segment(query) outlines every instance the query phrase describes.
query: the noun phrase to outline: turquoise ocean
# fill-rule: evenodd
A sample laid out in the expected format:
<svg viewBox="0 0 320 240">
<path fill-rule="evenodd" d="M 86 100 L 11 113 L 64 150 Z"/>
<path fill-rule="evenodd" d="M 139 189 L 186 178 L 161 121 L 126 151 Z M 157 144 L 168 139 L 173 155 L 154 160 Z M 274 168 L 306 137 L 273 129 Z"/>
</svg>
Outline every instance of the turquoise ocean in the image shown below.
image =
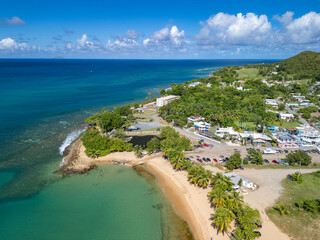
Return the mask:
<svg viewBox="0 0 320 240">
<path fill-rule="evenodd" d="M 110 108 L 131 102 L 143 101 L 148 92 L 158 95 L 160 89 L 169 87 L 171 83 L 178 83 L 207 76 L 223 66 L 273 62 L 273 60 L 81 60 L 49 59 L 0 59 L 0 239 L 6 240 L 87 239 L 95 240 L 106 239 L 189 239 L 185 223 L 175 214 L 153 177 L 142 169 L 135 169 L 116 166 L 102 166 L 86 174 L 64 177 L 54 173 L 62 160 L 62 152 L 85 128 L 84 119 L 102 108 Z"/>
</svg>

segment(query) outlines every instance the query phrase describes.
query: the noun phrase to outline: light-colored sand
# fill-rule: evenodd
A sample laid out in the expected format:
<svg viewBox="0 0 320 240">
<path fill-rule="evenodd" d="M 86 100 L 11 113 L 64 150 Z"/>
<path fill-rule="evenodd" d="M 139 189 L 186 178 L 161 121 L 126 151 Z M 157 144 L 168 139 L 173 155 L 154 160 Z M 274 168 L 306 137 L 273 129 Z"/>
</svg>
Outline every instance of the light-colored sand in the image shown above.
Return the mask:
<svg viewBox="0 0 320 240">
<path fill-rule="evenodd" d="M 210 206 L 207 195 L 211 188 L 203 189 L 195 186 L 189 183 L 187 179 L 187 171 L 174 171 L 168 161 L 164 160 L 160 157 L 149 160 L 146 163 L 147 167 L 151 173 L 155 175 L 161 186 L 161 187 L 165 194 L 172 203 L 175 210 L 183 219 L 187 221 L 196 239 L 203 240 L 210 240 L 212 236 L 215 239 L 229 239 L 228 235 L 217 234 L 217 231 L 211 225 L 211 219 L 210 221 L 211 214 L 215 211 Z"/>
<path fill-rule="evenodd" d="M 234 171 L 240 175 L 246 177 L 254 182 L 260 187 L 252 192 L 244 196 L 244 201 L 248 203 L 252 207 L 260 210 L 263 222 L 263 226 L 260 231 L 262 235 L 259 239 L 264 240 L 270 240 L 274 239 L 279 240 L 285 240 L 290 239 L 286 234 L 282 233 L 279 229 L 269 218 L 265 213 L 265 209 L 274 205 L 275 201 L 280 197 L 282 189 L 281 182 L 288 174 L 291 174 L 297 171 L 297 169 L 263 169 L 259 170 L 253 169 L 246 169 L 242 171 L 238 170 Z M 301 172 L 304 173 L 308 173 L 319 170 L 317 169 L 302 169 Z"/>
</svg>

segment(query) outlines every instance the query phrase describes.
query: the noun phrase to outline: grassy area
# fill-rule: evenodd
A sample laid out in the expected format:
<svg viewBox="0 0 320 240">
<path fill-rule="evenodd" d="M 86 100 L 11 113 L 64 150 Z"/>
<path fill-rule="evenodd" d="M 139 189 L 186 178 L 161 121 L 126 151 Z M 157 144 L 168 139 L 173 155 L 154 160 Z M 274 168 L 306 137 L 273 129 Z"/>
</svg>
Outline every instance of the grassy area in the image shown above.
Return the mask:
<svg viewBox="0 0 320 240">
<path fill-rule="evenodd" d="M 249 79 L 263 78 L 260 76 L 258 76 L 258 69 L 256 68 L 249 68 L 245 69 L 241 69 L 236 71 L 239 75 L 239 78 L 243 78 L 246 79 L 251 78 Z"/>
<path fill-rule="evenodd" d="M 245 168 L 256 169 L 298 169 L 301 167 L 297 166 L 291 166 L 278 164 L 274 164 L 270 163 L 272 164 L 265 164 L 261 165 L 251 164 L 244 165 Z M 303 166 L 300 168 L 305 169 L 320 169 L 320 165 L 316 163 L 314 163 L 307 166 Z"/>
<path fill-rule="evenodd" d="M 267 210 L 267 214 L 274 223 L 284 232 L 289 235 L 291 239 L 308 240 L 313 240 L 320 239 L 320 217 L 319 213 L 312 213 L 301 210 L 295 207 L 294 203 L 304 200 L 312 198 L 320 198 L 320 178 L 315 176 L 311 174 L 303 174 L 304 180 L 302 184 L 299 184 L 290 180 L 286 179 L 282 180 L 282 185 L 284 189 L 280 198 L 275 205 L 282 203 L 288 206 L 288 210 L 290 211 L 290 215 L 280 215 L 277 211 L 272 208 Z"/>
<path fill-rule="evenodd" d="M 302 124 L 300 123 L 302 122 L 296 121 L 291 121 L 289 122 L 283 122 L 281 126 L 276 124 L 274 125 L 277 126 L 278 126 L 282 128 L 294 128 Z"/>
<path fill-rule="evenodd" d="M 256 124 L 253 122 L 245 122 L 244 124 L 243 122 L 244 129 L 247 130 L 247 129 L 251 130 L 256 128 Z M 238 122 L 240 121 L 235 121 L 235 125 L 236 125 L 241 128 L 242 128 L 242 123 Z"/>
</svg>

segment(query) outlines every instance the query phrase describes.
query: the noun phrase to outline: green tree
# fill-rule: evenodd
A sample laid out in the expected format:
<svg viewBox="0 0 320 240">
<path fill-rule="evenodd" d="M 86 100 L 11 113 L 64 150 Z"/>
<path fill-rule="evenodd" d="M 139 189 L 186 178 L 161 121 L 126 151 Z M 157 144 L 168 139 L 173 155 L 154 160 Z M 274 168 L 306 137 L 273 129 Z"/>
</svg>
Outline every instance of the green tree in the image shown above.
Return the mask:
<svg viewBox="0 0 320 240">
<path fill-rule="evenodd" d="M 224 186 L 218 186 L 214 188 L 208 193 L 208 197 L 211 203 L 216 207 L 221 207 L 225 204 L 227 199 L 228 199 L 228 195 Z"/>
<path fill-rule="evenodd" d="M 147 150 L 150 154 L 150 152 L 154 152 L 160 150 L 160 142 L 159 138 L 155 137 L 153 138 L 149 141 L 148 141 L 147 146 Z"/>
<path fill-rule="evenodd" d="M 141 158 L 143 155 L 142 150 L 143 150 L 141 146 L 137 145 L 135 145 L 134 148 L 134 150 L 136 157 Z"/>
<path fill-rule="evenodd" d="M 258 151 L 254 149 L 249 149 L 248 152 L 247 157 L 251 162 L 251 163 L 259 165 L 257 164 L 263 164 L 264 161 L 261 153 Z"/>
<path fill-rule="evenodd" d="M 212 214 L 213 224 L 218 228 L 218 232 L 228 232 L 229 228 L 230 230 L 232 220 L 236 217 L 235 216 L 233 212 L 226 208 L 222 208 L 218 207 L 217 209 L 216 207 L 214 214 Z"/>
<path fill-rule="evenodd" d="M 311 162 L 311 158 L 306 152 L 300 151 L 296 151 L 298 152 L 290 153 L 288 154 L 285 159 L 290 165 L 300 164 L 301 162 L 301 165 L 309 165 Z"/>
<path fill-rule="evenodd" d="M 242 160 L 241 157 L 240 153 L 235 153 L 231 156 L 230 157 L 228 161 L 225 165 L 229 170 L 231 170 L 239 168 L 241 165 Z"/>
</svg>

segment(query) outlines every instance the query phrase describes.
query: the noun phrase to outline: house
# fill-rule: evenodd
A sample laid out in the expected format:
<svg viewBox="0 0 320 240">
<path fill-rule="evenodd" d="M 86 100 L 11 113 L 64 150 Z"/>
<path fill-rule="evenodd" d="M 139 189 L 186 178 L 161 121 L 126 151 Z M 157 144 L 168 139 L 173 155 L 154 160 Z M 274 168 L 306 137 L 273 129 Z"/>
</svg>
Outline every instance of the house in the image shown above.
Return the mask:
<svg viewBox="0 0 320 240">
<path fill-rule="evenodd" d="M 201 84 L 200 82 L 193 82 L 187 85 L 190 87 L 195 87 Z"/>
<path fill-rule="evenodd" d="M 211 124 L 206 122 L 200 121 L 202 122 L 194 122 L 194 127 L 196 131 L 204 132 L 208 132 L 210 130 L 211 126 Z"/>
<path fill-rule="evenodd" d="M 229 136 L 238 136 L 238 132 L 234 131 L 233 127 L 229 127 L 225 128 L 217 128 L 215 131 L 215 135 L 216 135 L 222 138 L 226 135 Z"/>
<path fill-rule="evenodd" d="M 251 140 L 252 144 L 255 145 L 261 146 L 262 145 L 268 143 L 272 140 L 271 138 L 264 134 L 248 131 L 243 132 L 245 133 L 239 133 L 240 137 L 243 138 L 248 138 L 246 139 Z"/>
<path fill-rule="evenodd" d="M 241 178 L 242 180 L 242 186 L 249 188 L 253 190 L 257 189 L 256 188 L 256 185 L 250 180 L 245 177 L 239 175 L 233 172 L 228 172 L 230 173 L 224 173 L 223 176 L 230 178 L 230 180 L 233 184 L 232 188 L 237 189 L 240 187 L 238 184 L 240 180 Z"/>
<path fill-rule="evenodd" d="M 284 120 L 289 121 L 294 119 L 294 115 L 289 113 L 279 113 L 279 118 Z"/>
<path fill-rule="evenodd" d="M 165 91 L 165 92 L 173 90 L 172 89 L 172 87 L 168 87 L 170 88 L 166 88 Z"/>
<path fill-rule="evenodd" d="M 299 108 L 299 104 L 297 103 L 287 103 L 287 105 L 286 103 L 287 107 L 294 108 Z"/>
<path fill-rule="evenodd" d="M 194 122 L 201 121 L 205 121 L 205 117 L 204 119 L 203 117 L 199 115 L 196 115 L 188 117 L 187 122 Z"/>
<path fill-rule="evenodd" d="M 206 86 L 210 88 L 212 85 L 211 83 L 207 83 L 207 85 Z"/>
<path fill-rule="evenodd" d="M 273 99 L 265 99 L 265 103 L 266 105 L 270 105 L 274 107 L 278 107 L 278 105 L 277 100 Z"/>
<path fill-rule="evenodd" d="M 147 108 L 151 107 L 156 106 L 156 102 L 153 102 L 149 103 L 145 104 L 144 103 L 143 108 Z"/>
<path fill-rule="evenodd" d="M 267 128 L 271 133 L 277 133 L 277 132 L 279 128 L 280 127 L 272 126 L 274 125 L 270 126 Z"/>
<path fill-rule="evenodd" d="M 276 138 L 278 142 L 278 146 L 282 148 L 282 147 L 289 148 L 298 148 L 299 146 L 299 144 L 295 137 L 294 137 L 288 133 L 278 133 L 276 136 Z"/>
<path fill-rule="evenodd" d="M 301 143 L 305 143 L 314 144 L 320 143 L 320 135 L 319 131 L 312 127 L 306 124 L 299 127 L 296 127 L 297 136 L 300 140 Z"/>
<path fill-rule="evenodd" d="M 156 99 L 156 105 L 157 107 L 161 107 L 166 105 L 176 99 L 180 98 L 180 96 L 170 95 L 168 96 L 167 96 L 159 98 Z"/>
</svg>

